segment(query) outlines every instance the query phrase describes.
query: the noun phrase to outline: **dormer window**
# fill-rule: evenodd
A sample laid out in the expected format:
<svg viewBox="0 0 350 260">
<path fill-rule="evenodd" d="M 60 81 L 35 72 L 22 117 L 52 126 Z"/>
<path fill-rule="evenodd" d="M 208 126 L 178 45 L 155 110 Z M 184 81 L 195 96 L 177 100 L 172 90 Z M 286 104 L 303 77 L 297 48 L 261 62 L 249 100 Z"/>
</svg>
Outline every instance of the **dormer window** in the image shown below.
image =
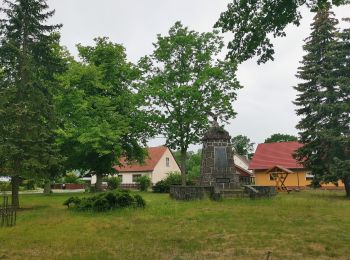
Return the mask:
<svg viewBox="0 0 350 260">
<path fill-rule="evenodd" d="M 168 157 L 166 157 L 166 167 L 170 167 L 170 158 Z"/>
</svg>

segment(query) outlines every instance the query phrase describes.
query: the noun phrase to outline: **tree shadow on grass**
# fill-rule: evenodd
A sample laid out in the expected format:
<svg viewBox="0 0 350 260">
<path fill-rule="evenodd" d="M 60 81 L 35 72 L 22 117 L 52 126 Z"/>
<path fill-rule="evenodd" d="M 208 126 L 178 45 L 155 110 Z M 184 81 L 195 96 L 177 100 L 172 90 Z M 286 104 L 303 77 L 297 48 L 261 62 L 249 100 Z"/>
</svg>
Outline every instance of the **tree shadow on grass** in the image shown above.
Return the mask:
<svg viewBox="0 0 350 260">
<path fill-rule="evenodd" d="M 350 198 L 346 197 L 346 195 L 345 190 L 324 190 L 318 189 L 320 190 L 314 190 L 308 191 L 308 196 L 312 198 L 324 199 L 331 200 L 346 201 L 350 201 Z"/>
</svg>

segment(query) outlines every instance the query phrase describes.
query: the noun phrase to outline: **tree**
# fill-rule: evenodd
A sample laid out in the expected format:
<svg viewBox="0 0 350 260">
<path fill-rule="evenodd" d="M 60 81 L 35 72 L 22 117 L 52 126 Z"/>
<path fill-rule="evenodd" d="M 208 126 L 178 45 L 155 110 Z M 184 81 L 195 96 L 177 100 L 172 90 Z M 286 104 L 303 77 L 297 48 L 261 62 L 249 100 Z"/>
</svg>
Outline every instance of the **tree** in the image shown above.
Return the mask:
<svg viewBox="0 0 350 260">
<path fill-rule="evenodd" d="M 296 158 L 319 179 L 327 182 L 334 181 L 338 181 L 340 177 L 346 186 L 347 196 L 350 196 L 349 174 L 344 174 L 347 170 L 348 162 L 350 155 L 349 149 L 350 145 L 349 115 L 350 107 L 349 38 L 346 38 L 346 30 L 341 42 L 338 37 L 339 34 L 336 26 L 338 22 L 328 6 L 323 9 L 318 11 L 312 24 L 312 31 L 310 37 L 307 38 L 304 47 L 306 54 L 303 59 L 297 75 L 303 82 L 294 88 L 299 92 L 295 104 L 299 107 L 296 113 L 302 117 L 297 126 L 300 131 L 300 141 L 305 145 L 296 152 Z"/>
<path fill-rule="evenodd" d="M 79 54 L 82 62 L 72 61 L 66 74 L 60 78 L 62 89 L 61 93 L 56 99 L 58 109 L 63 119 L 59 134 L 59 143 L 68 160 L 66 165 L 67 169 L 78 169 L 82 171 L 89 171 L 97 176 L 96 190 L 102 190 L 102 177 L 113 173 L 112 166 L 119 163 L 118 158 L 124 156 L 131 160 L 142 161 L 146 152 L 143 148 L 151 131 L 148 126 L 147 118 L 141 109 L 140 99 L 133 89 L 133 83 L 139 78 L 139 73 L 136 67 L 127 61 L 124 46 L 110 42 L 107 38 L 96 38 L 94 46 L 86 46 L 78 45 Z"/>
<path fill-rule="evenodd" d="M 227 10 L 221 14 L 219 19 L 215 25 L 216 28 L 221 28 L 223 32 L 233 32 L 233 40 L 229 42 L 228 46 L 229 52 L 226 57 L 242 62 L 258 55 L 258 63 L 264 63 L 269 60 L 273 60 L 274 51 L 274 47 L 270 39 L 272 37 L 282 37 L 286 36 L 285 30 L 288 24 L 299 26 L 302 18 L 299 7 L 306 6 L 313 11 L 323 7 L 331 2 L 337 6 L 348 3 L 348 0 L 305 0 L 301 1 L 291 0 L 281 0 L 277 1 L 273 0 L 234 0 L 228 6 Z"/>
<path fill-rule="evenodd" d="M 232 141 L 233 148 L 234 148 L 236 153 L 240 155 L 245 156 L 248 158 L 251 158 L 254 150 L 254 145 L 248 137 L 243 135 L 239 135 L 234 137 L 233 136 L 231 143 Z"/>
<path fill-rule="evenodd" d="M 298 141 L 298 138 L 295 136 L 287 134 L 282 134 L 278 133 L 276 134 L 272 134 L 269 138 L 265 139 L 264 143 L 268 143 L 281 142 L 285 142 Z"/>
<path fill-rule="evenodd" d="M 47 11 L 48 7 L 46 1 L 40 0 L 13 1 L 5 0 L 4 5 L 0 10 L 0 14 L 3 18 L 0 22 L 0 66 L 1 70 L 0 85 L 0 116 L 1 120 L 0 131 L 0 167 L 2 175 L 11 176 L 12 188 L 12 203 L 15 207 L 19 207 L 18 191 L 21 178 L 45 178 L 50 170 L 60 164 L 60 155 L 55 142 L 54 130 L 57 124 L 53 102 L 53 94 L 56 85 L 55 74 L 63 72 L 65 66 L 60 56 L 59 37 L 58 30 L 61 25 L 47 25 L 46 21 L 54 15 L 54 11 Z"/>
<path fill-rule="evenodd" d="M 200 148 L 197 152 L 189 151 L 187 153 L 186 167 L 187 173 L 187 182 L 193 183 L 194 182 L 198 179 L 200 172 L 202 150 Z M 181 151 L 177 151 L 173 153 L 176 160 L 180 165 L 181 163 Z"/>
<path fill-rule="evenodd" d="M 140 64 L 143 68 L 144 76 L 144 93 L 152 112 L 157 116 L 158 130 L 166 137 L 168 146 L 175 150 L 180 150 L 181 156 L 182 185 L 186 185 L 186 169 L 187 151 L 190 144 L 198 143 L 209 125 L 208 115 L 218 116 L 219 120 L 225 121 L 236 116 L 231 104 L 236 98 L 235 89 L 241 88 L 235 76 L 236 68 L 236 62 L 216 60 L 216 56 L 220 53 L 224 45 L 222 39 L 216 31 L 201 34 L 184 27 L 180 22 L 176 22 L 174 26 L 170 28 L 168 37 L 159 35 L 157 41 L 154 45 L 155 49 L 152 55 L 141 60 Z"/>
</svg>

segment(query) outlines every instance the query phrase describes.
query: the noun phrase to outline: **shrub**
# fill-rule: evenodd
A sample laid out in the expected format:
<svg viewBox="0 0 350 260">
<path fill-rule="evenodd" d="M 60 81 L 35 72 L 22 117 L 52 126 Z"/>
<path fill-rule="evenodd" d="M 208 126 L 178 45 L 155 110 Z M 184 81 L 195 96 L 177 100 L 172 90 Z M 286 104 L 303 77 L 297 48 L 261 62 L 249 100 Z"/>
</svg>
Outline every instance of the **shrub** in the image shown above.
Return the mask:
<svg viewBox="0 0 350 260">
<path fill-rule="evenodd" d="M 120 187 L 121 182 L 121 178 L 119 177 L 108 177 L 106 180 L 107 184 L 107 187 L 109 190 L 113 190 L 118 189 L 119 185 Z"/>
<path fill-rule="evenodd" d="M 153 191 L 153 192 L 158 193 L 169 193 L 170 189 L 169 191 L 170 187 L 165 180 L 162 180 L 158 182 L 152 187 Z"/>
<path fill-rule="evenodd" d="M 139 195 L 132 195 L 127 191 L 121 191 L 116 191 L 103 193 L 90 197 L 81 198 L 76 197 L 72 197 L 66 200 L 64 203 L 68 208 L 70 207 L 80 211 L 89 211 L 102 212 L 119 208 L 134 207 L 145 208 L 146 204 L 145 200 Z"/>
<path fill-rule="evenodd" d="M 176 172 L 173 172 L 169 174 L 165 180 L 165 182 L 169 185 L 181 185 L 182 181 L 182 178 L 180 173 Z"/>
<path fill-rule="evenodd" d="M 0 191 L 11 191 L 11 183 L 9 182 L 0 182 Z"/>
<path fill-rule="evenodd" d="M 173 172 L 171 174 L 170 172 L 166 179 L 158 182 L 152 187 L 154 193 L 169 193 L 171 184 L 172 185 L 181 185 L 182 183 L 181 173 Z M 186 184 L 189 185 L 195 185 L 194 181 L 189 180 Z"/>
<path fill-rule="evenodd" d="M 83 183 L 82 182 L 82 180 L 80 180 L 78 175 L 77 174 L 73 172 L 69 172 L 69 174 L 68 172 L 64 178 L 64 183 L 77 184 Z"/>
<path fill-rule="evenodd" d="M 23 180 L 22 184 L 20 185 L 23 186 L 25 190 L 35 190 L 35 186 L 36 186 L 35 180 L 30 179 L 26 180 Z"/>
<path fill-rule="evenodd" d="M 140 191 L 147 191 L 148 189 L 151 185 L 151 179 L 147 176 L 144 175 L 142 176 L 137 179 L 137 184 L 138 182 L 139 186 Z"/>
</svg>

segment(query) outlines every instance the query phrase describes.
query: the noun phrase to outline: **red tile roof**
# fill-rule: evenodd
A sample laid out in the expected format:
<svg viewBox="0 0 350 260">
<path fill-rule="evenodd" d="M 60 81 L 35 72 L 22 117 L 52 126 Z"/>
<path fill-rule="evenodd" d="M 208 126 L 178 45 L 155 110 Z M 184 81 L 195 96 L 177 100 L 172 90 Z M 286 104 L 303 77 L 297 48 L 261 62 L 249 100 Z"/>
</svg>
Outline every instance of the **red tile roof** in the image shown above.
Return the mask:
<svg viewBox="0 0 350 260">
<path fill-rule="evenodd" d="M 153 171 L 155 167 L 165 152 L 168 148 L 165 146 L 160 146 L 158 147 L 152 147 L 148 148 L 148 156 L 145 160 L 143 164 L 135 163 L 129 164 L 129 166 L 126 162 L 125 158 L 122 158 L 120 161 L 123 166 L 114 166 L 113 168 L 118 172 L 149 172 Z"/>
<path fill-rule="evenodd" d="M 240 176 L 245 177 L 251 177 L 252 175 L 252 173 L 245 169 L 237 165 L 235 165 L 236 172 L 237 171 L 238 171 L 240 175 Z"/>
<path fill-rule="evenodd" d="M 303 146 L 300 142 L 280 142 L 278 143 L 267 143 L 259 144 L 254 155 L 252 160 L 249 166 L 249 169 L 269 169 L 277 165 L 284 167 L 288 169 L 300 169 L 304 167 L 298 163 L 292 156 L 295 151 L 299 148 Z"/>
</svg>

